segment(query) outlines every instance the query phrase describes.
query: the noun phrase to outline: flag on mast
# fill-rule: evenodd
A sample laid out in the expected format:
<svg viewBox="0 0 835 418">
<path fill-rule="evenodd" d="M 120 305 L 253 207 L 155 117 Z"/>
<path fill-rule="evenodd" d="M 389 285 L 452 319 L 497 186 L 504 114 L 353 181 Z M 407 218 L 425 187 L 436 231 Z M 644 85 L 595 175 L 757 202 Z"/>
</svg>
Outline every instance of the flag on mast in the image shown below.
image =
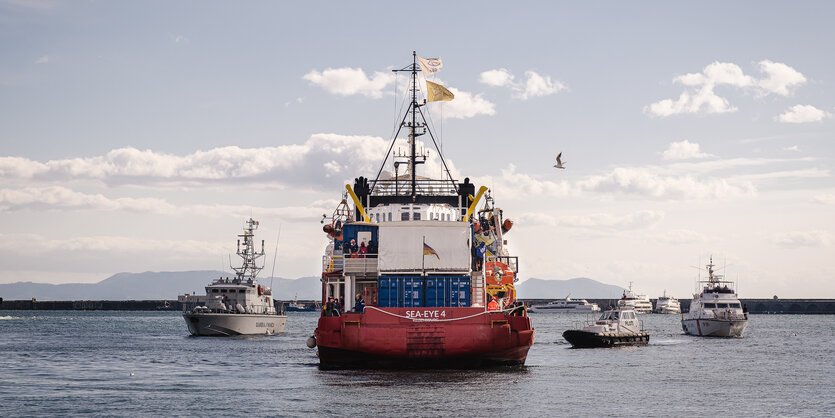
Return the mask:
<svg viewBox="0 0 835 418">
<path fill-rule="evenodd" d="M 454 94 L 447 89 L 443 86 L 439 84 L 428 81 L 426 81 L 427 87 L 427 99 L 429 102 L 438 101 L 450 101 L 454 99 Z"/>
<path fill-rule="evenodd" d="M 423 254 L 424 256 L 429 255 L 435 255 L 438 260 L 440 259 L 438 253 L 431 247 L 424 242 L 423 245 Z"/>
<path fill-rule="evenodd" d="M 436 73 L 440 71 L 443 66 L 442 62 L 440 58 L 427 58 L 417 57 L 424 77 L 427 77 Z"/>
</svg>

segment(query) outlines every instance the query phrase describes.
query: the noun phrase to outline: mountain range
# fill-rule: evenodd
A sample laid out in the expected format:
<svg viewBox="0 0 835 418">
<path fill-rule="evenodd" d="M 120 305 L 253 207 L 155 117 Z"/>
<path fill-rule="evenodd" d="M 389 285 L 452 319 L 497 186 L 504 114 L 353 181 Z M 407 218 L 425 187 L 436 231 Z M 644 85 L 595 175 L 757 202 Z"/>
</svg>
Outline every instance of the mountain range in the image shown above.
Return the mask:
<svg viewBox="0 0 835 418">
<path fill-rule="evenodd" d="M 49 284 L 44 283 L 20 282 L 0 285 L 0 297 L 6 300 L 27 300 L 33 298 L 41 300 L 172 300 L 185 293 L 205 294 L 204 288 L 211 280 L 221 277 L 232 277 L 231 273 L 218 271 L 186 271 L 182 272 L 165 272 L 119 273 L 97 283 Z M 300 299 L 319 299 L 321 295 L 321 285 L 318 277 L 304 277 L 299 279 L 269 278 L 259 278 L 259 283 L 272 287 L 275 299 L 280 300 L 290 300 L 297 296 Z"/>
<path fill-rule="evenodd" d="M 43 300 L 171 300 L 182 294 L 189 293 L 204 294 L 204 287 L 214 278 L 231 276 L 231 274 L 219 271 L 185 271 L 183 272 L 163 272 L 119 273 L 97 283 L 54 284 L 23 282 L 0 284 L 0 298 L 7 300 L 27 300 L 33 298 Z M 530 278 L 517 285 L 518 297 L 522 299 L 544 299 L 563 298 L 570 294 L 573 298 L 619 298 L 624 290 L 620 287 L 606 284 L 587 278 L 576 278 L 565 280 L 549 280 Z M 265 278 L 258 279 L 260 283 L 272 287 L 276 300 L 289 300 L 295 298 L 303 300 L 318 300 L 321 296 L 321 286 L 319 277 L 304 277 L 299 279 Z"/>
</svg>

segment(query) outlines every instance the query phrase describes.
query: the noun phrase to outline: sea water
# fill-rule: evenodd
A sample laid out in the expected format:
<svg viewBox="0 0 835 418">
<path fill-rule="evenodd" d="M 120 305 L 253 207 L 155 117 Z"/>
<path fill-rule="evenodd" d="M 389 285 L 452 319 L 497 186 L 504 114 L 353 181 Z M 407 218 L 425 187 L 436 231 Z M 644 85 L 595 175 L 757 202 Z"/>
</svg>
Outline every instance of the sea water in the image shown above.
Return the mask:
<svg viewBox="0 0 835 418">
<path fill-rule="evenodd" d="M 191 337 L 179 312 L 0 311 L 0 415 L 8 417 L 42 415 L 199 416 L 514 416 L 652 416 L 693 414 L 697 416 L 831 416 L 835 408 L 835 316 L 752 315 L 743 339 L 700 338 L 682 334 L 679 315 L 644 315 L 640 317 L 651 336 L 649 346 L 605 349 L 571 349 L 560 334 L 589 318 L 581 314 L 531 314 L 537 337 L 524 367 L 512 369 L 404 371 L 378 370 L 320 371 L 315 351 L 304 346 L 316 325 L 317 313 L 289 313 L 286 332 L 275 336 L 218 337 Z"/>
</svg>

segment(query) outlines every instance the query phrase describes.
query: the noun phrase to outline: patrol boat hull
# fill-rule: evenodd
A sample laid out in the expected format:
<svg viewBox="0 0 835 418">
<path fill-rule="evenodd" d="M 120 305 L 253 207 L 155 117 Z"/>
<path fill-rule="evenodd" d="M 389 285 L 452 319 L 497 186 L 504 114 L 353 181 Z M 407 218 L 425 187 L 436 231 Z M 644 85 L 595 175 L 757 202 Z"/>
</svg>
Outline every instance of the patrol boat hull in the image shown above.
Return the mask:
<svg viewBox="0 0 835 418">
<path fill-rule="evenodd" d="M 270 335 L 284 331 L 286 324 L 286 316 L 280 315 L 240 314 L 212 313 L 184 313 L 183 316 L 191 334 L 195 336 L 222 336 L 245 335 L 256 335 L 261 334 Z"/>
<path fill-rule="evenodd" d="M 338 317 L 320 317 L 315 335 L 321 368 L 468 368 L 523 365 L 530 347 L 534 341 L 534 330 L 529 319 L 521 308 L 511 313 L 486 311 L 482 308 L 385 308 L 367 307 L 364 313 L 347 313 Z"/>
<path fill-rule="evenodd" d="M 645 345 L 649 344 L 649 334 L 645 332 L 637 333 L 597 333 L 580 330 L 568 330 L 563 333 L 563 337 L 575 348 L 603 348 L 624 346 Z"/>
<path fill-rule="evenodd" d="M 717 319 L 683 319 L 682 326 L 684 332 L 689 335 L 712 337 L 742 337 L 748 321 L 745 319 L 733 319 L 729 320 Z"/>
</svg>

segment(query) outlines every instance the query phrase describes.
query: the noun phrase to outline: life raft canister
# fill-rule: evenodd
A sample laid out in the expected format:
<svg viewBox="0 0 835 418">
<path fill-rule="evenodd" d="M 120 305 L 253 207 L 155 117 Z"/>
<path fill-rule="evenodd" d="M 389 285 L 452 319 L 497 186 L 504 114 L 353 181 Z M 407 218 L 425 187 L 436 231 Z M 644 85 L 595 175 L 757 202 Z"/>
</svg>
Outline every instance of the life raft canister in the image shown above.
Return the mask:
<svg viewBox="0 0 835 418">
<path fill-rule="evenodd" d="M 513 272 L 505 263 L 498 261 L 492 261 L 485 264 L 485 278 L 488 284 L 496 285 L 511 284 L 514 282 L 515 277 Z"/>
</svg>

